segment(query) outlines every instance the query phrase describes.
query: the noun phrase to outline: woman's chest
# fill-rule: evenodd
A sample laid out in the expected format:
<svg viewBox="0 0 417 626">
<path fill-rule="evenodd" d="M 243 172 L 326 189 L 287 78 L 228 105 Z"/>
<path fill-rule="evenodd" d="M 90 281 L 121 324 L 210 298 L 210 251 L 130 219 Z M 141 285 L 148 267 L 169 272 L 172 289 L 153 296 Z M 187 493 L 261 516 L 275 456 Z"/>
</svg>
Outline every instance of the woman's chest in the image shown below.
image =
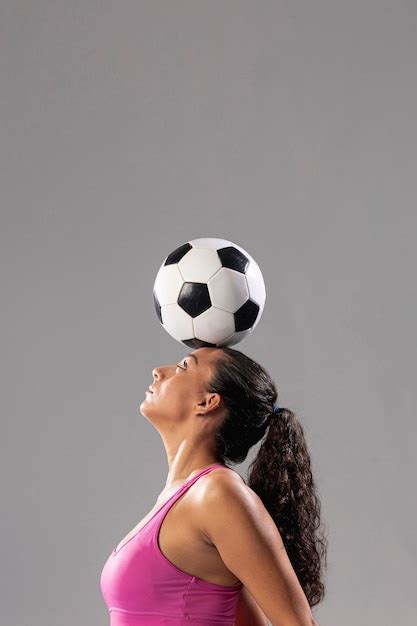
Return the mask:
<svg viewBox="0 0 417 626">
<path fill-rule="evenodd" d="M 115 549 L 117 553 L 132 537 L 138 534 L 141 530 L 156 514 L 160 510 L 164 508 L 172 497 L 173 494 L 168 491 L 160 495 L 152 508 L 136 525 L 123 539 L 117 546 Z"/>
<path fill-rule="evenodd" d="M 239 582 L 237 578 L 224 564 L 216 548 L 205 540 L 196 522 L 196 510 L 197 502 L 192 493 L 187 492 L 173 502 L 165 499 L 165 503 L 157 502 L 152 509 L 125 537 L 118 545 L 117 551 L 122 550 L 124 545 L 133 537 L 138 534 L 154 517 L 152 531 L 158 534 L 155 539 L 158 549 L 164 557 L 179 569 L 192 576 L 214 583 L 222 585 L 233 585 Z"/>
</svg>

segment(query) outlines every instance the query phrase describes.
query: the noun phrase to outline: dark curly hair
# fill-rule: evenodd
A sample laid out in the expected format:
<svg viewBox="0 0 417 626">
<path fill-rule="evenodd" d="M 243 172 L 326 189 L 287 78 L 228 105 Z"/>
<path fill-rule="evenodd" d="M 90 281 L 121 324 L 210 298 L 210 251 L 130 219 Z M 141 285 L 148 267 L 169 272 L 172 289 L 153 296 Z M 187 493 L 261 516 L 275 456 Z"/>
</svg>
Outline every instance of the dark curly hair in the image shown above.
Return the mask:
<svg viewBox="0 0 417 626">
<path fill-rule="evenodd" d="M 241 463 L 246 457 L 250 448 L 264 437 L 256 457 L 251 464 L 248 478 L 245 482 L 260 498 L 279 529 L 286 551 L 311 608 L 324 598 L 325 588 L 322 579 L 323 571 L 327 566 L 327 548 L 328 542 L 320 525 L 320 514 L 321 506 L 311 469 L 311 461 L 302 426 L 292 410 L 281 407 L 278 413 L 272 412 L 278 396 L 274 382 L 264 368 L 240 351 L 222 346 L 214 365 L 207 390 L 221 395 L 226 409 L 226 416 L 215 433 L 215 449 L 217 457 L 226 466 Z"/>
</svg>

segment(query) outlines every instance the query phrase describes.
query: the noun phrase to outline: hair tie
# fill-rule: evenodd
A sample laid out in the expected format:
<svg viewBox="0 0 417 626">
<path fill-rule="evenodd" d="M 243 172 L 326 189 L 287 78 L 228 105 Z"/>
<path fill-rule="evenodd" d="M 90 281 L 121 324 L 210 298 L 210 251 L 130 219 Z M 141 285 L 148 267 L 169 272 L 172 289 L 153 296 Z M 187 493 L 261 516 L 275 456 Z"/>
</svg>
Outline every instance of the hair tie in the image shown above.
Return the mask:
<svg viewBox="0 0 417 626">
<path fill-rule="evenodd" d="M 269 426 L 272 422 L 272 421 L 276 419 L 276 415 L 278 415 L 280 411 L 280 409 L 278 405 L 276 404 L 274 404 L 271 412 L 267 417 L 265 421 L 268 425 Z"/>
</svg>

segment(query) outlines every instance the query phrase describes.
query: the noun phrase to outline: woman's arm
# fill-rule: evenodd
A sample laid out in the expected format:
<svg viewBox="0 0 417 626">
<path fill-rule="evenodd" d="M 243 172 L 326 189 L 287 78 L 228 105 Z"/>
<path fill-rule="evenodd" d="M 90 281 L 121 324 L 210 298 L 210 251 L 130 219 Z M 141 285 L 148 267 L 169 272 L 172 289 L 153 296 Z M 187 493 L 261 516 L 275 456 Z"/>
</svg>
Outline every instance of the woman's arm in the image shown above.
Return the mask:
<svg viewBox="0 0 417 626">
<path fill-rule="evenodd" d="M 200 530 L 217 549 L 225 565 L 243 584 L 253 597 L 272 626 L 317 626 L 306 597 L 289 559 L 277 527 L 257 494 L 240 482 L 222 474 L 215 477 L 213 472 L 205 476 L 207 488 L 202 490 L 199 497 L 196 518 Z"/>
<path fill-rule="evenodd" d="M 239 599 L 235 619 L 233 626 L 268 626 L 269 622 L 264 613 L 246 587 L 243 587 Z"/>
<path fill-rule="evenodd" d="M 269 626 L 270 622 L 269 621 L 260 607 L 246 587 L 243 587 L 240 595 L 233 626 Z M 311 626 L 319 626 L 318 622 L 312 617 L 311 620 Z"/>
</svg>

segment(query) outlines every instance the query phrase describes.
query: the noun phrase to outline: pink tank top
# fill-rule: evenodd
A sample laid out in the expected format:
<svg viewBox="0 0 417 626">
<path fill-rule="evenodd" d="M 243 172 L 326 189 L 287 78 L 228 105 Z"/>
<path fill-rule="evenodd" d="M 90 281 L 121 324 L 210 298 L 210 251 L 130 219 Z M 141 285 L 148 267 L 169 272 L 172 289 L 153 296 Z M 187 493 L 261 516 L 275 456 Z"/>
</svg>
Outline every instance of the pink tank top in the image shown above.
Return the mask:
<svg viewBox="0 0 417 626">
<path fill-rule="evenodd" d="M 232 586 L 226 586 L 206 581 L 181 570 L 168 560 L 159 548 L 158 537 L 163 520 L 171 507 L 201 476 L 219 467 L 226 467 L 218 462 L 202 469 L 199 473 L 187 481 L 164 503 L 140 529 L 117 549 L 113 550 L 105 564 L 101 574 L 100 583 L 101 591 L 110 616 L 110 626 L 233 626 L 239 596 L 243 586 L 241 582 Z"/>
</svg>

